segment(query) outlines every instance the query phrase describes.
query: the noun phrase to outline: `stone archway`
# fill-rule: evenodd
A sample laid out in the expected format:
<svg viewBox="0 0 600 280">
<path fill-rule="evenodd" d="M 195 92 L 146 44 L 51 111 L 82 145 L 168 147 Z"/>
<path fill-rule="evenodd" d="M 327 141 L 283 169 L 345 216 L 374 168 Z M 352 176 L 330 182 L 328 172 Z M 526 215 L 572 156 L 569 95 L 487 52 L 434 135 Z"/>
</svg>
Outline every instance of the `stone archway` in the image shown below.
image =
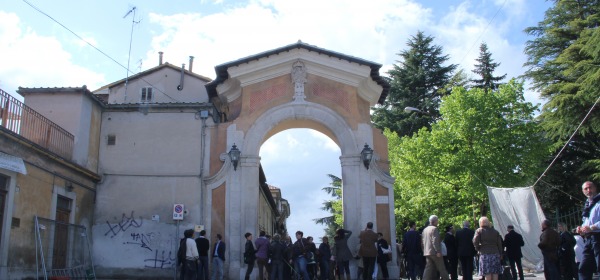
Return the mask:
<svg viewBox="0 0 600 280">
<path fill-rule="evenodd" d="M 216 67 L 218 72 L 225 73 L 207 87 L 222 103 L 224 111 L 228 112 L 232 120 L 219 126 L 218 138 L 226 140 L 221 147 L 221 159 L 226 161 L 219 173 L 208 180 L 207 185 L 211 199 L 209 206 L 212 214 L 209 223 L 212 229 L 224 231 L 229 250 L 228 272 L 230 276 L 241 276 L 244 270 L 241 259 L 243 234 L 247 232 L 257 232 L 258 210 L 258 183 L 260 161 L 259 152 L 261 145 L 272 135 L 289 128 L 312 128 L 327 135 L 339 145 L 341 151 L 340 164 L 342 170 L 344 215 L 344 227 L 358 234 L 368 222 L 373 222 L 377 230 L 383 232 L 389 241 L 394 241 L 396 235 L 393 211 L 393 178 L 389 177 L 387 158 L 387 142 L 381 132 L 371 126 L 369 110 L 385 93 L 386 84 L 377 80 L 379 65 L 300 43 Z M 242 152 L 239 167 L 234 172 L 224 154 L 235 143 Z M 374 148 L 374 159 L 369 169 L 365 168 L 360 160 L 360 153 L 365 143 Z M 398 272 L 394 262 L 390 264 L 390 273 Z M 358 238 L 352 238 L 349 246 L 356 246 Z M 225 221 L 222 225 L 217 221 Z"/>
</svg>

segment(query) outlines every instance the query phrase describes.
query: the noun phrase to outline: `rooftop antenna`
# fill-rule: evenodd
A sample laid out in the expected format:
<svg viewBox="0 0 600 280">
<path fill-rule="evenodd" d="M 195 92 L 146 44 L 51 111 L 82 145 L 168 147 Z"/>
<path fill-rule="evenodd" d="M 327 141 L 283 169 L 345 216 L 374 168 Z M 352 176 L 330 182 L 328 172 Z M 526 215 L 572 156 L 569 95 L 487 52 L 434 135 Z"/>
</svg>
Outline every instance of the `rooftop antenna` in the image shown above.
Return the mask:
<svg viewBox="0 0 600 280">
<path fill-rule="evenodd" d="M 126 75 L 125 84 L 125 88 L 124 101 L 128 100 L 127 99 L 127 94 L 128 78 L 130 70 L 129 71 L 130 63 L 131 50 L 132 44 L 132 40 L 134 28 L 134 25 L 140 22 L 141 21 L 135 21 L 136 9 L 135 5 L 134 7 L 129 10 L 123 17 L 124 18 L 128 17 L 131 13 L 133 13 L 132 22 L 132 24 L 130 36 L 130 40 L 128 58 L 127 68 Z"/>
</svg>

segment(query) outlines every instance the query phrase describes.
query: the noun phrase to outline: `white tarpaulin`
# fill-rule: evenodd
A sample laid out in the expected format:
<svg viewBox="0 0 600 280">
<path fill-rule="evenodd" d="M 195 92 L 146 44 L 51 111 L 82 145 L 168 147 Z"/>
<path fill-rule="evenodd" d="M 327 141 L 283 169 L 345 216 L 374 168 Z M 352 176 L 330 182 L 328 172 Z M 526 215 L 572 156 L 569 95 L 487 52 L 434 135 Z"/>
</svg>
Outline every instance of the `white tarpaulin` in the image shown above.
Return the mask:
<svg viewBox="0 0 600 280">
<path fill-rule="evenodd" d="M 513 225 L 515 231 L 523 236 L 525 245 L 522 249 L 524 260 L 523 265 L 529 266 L 534 265 L 539 268 L 539 266 L 543 261 L 542 255 L 540 250 L 537 246 L 541 232 L 541 223 L 545 217 L 535 193 L 533 187 L 513 188 L 499 188 L 487 187 L 494 228 L 498 230 L 503 236 L 507 233 L 507 225 Z"/>
</svg>

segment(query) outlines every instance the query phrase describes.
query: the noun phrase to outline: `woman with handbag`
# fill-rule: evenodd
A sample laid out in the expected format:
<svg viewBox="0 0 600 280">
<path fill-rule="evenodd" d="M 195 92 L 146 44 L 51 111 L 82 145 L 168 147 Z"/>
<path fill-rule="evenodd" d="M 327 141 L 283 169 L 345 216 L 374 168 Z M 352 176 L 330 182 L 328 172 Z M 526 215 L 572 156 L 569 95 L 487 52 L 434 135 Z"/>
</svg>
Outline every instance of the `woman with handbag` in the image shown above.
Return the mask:
<svg viewBox="0 0 600 280">
<path fill-rule="evenodd" d="M 382 274 L 383 279 L 385 280 L 389 279 L 389 275 L 387 267 L 387 261 L 388 263 L 391 259 L 391 255 L 392 253 L 391 248 L 388 243 L 383 237 L 383 235 L 380 231 L 378 234 L 378 238 L 377 245 L 378 251 L 377 262 L 379 263 Z"/>
</svg>

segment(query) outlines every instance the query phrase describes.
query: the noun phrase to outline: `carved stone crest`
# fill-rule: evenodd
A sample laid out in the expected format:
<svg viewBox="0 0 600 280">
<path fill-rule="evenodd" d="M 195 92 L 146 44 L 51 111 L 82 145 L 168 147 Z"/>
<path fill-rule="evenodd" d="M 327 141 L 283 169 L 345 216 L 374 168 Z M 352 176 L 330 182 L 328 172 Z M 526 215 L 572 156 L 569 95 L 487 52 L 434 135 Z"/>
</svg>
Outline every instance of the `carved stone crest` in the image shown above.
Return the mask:
<svg viewBox="0 0 600 280">
<path fill-rule="evenodd" d="M 304 84 L 307 82 L 305 65 L 302 61 L 298 60 L 293 64 L 291 73 L 292 83 L 294 83 L 294 101 L 304 101 L 305 96 L 304 91 Z"/>
</svg>

